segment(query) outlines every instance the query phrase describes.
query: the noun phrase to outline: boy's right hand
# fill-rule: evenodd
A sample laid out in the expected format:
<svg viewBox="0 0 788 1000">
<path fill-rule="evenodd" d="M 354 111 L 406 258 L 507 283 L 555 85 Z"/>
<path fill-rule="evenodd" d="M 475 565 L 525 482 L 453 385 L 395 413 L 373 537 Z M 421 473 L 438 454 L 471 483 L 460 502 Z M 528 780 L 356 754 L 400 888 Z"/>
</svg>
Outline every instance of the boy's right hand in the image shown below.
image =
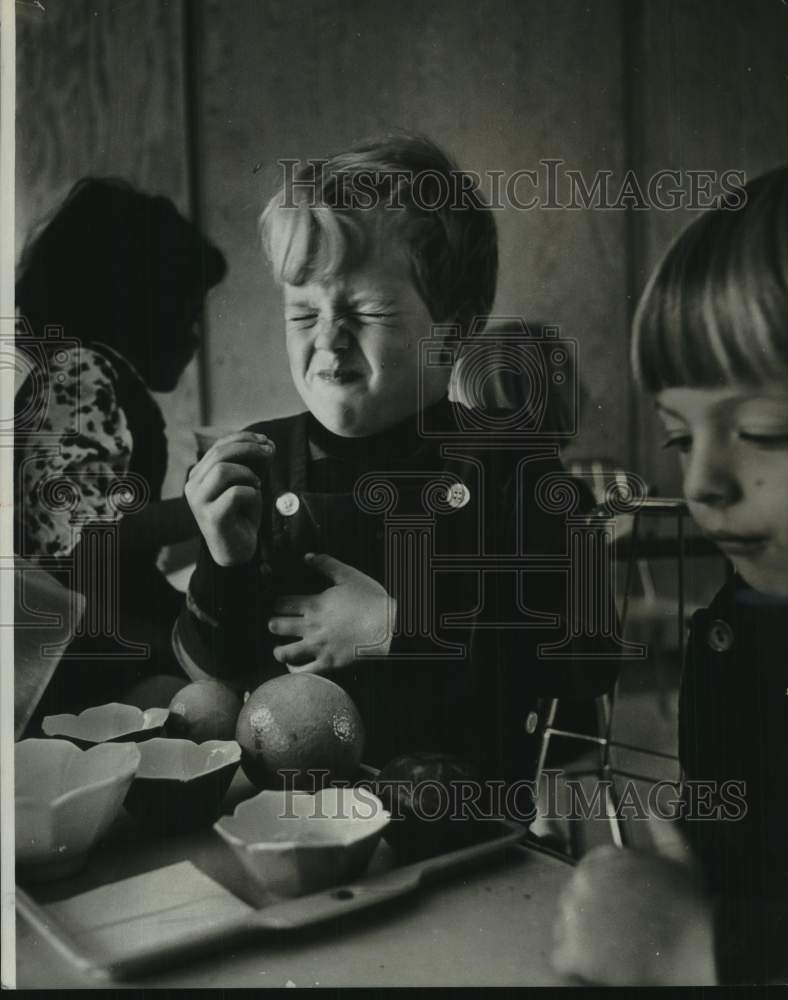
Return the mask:
<svg viewBox="0 0 788 1000">
<path fill-rule="evenodd" d="M 255 554 L 262 515 L 262 500 L 261 485 L 275 450 L 273 442 L 265 436 L 249 431 L 241 431 L 222 438 L 214 444 L 191 470 L 185 488 L 185 495 L 214 561 L 222 567 L 239 566 L 249 562 Z"/>
</svg>

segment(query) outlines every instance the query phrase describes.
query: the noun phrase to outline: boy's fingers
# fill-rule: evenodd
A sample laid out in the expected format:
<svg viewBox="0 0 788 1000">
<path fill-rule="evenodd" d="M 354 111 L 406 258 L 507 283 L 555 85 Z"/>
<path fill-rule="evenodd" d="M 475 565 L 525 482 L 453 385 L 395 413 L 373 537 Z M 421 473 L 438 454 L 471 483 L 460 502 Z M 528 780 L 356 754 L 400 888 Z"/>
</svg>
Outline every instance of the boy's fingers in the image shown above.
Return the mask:
<svg viewBox="0 0 788 1000">
<path fill-rule="evenodd" d="M 247 465 L 260 475 L 264 474 L 275 451 L 274 443 L 258 440 L 235 440 L 227 442 L 221 442 L 210 449 L 196 465 L 192 467 L 189 480 L 200 483 L 210 471 L 215 466 L 224 462 Z"/>
<path fill-rule="evenodd" d="M 265 446 L 269 446 L 275 450 L 275 444 L 265 435 L 250 431 L 239 431 L 216 437 L 209 441 L 205 439 L 205 444 L 208 446 L 199 461 L 208 456 L 210 452 L 217 448 L 224 448 L 236 446 L 240 444 L 257 444 Z"/>
<path fill-rule="evenodd" d="M 222 492 L 216 500 L 212 501 L 212 515 L 217 518 L 222 518 L 230 514 L 234 505 L 242 503 L 251 504 L 259 500 L 260 495 L 258 487 L 236 484 L 229 487 Z"/>
<path fill-rule="evenodd" d="M 219 441 L 230 437 L 237 433 L 251 433 L 249 432 L 239 432 L 231 428 L 207 425 L 205 426 L 193 428 L 193 433 L 198 450 L 198 457 L 202 457 L 213 445 Z"/>
<path fill-rule="evenodd" d="M 272 617 L 268 622 L 268 628 L 271 633 L 277 635 L 303 637 L 304 623 L 302 616 L 290 616 L 288 617 Z"/>
<path fill-rule="evenodd" d="M 243 430 L 229 433 L 216 438 L 211 446 L 236 441 L 246 441 L 265 442 L 274 445 L 270 438 L 263 434 L 249 430 Z"/>
<path fill-rule="evenodd" d="M 310 662 L 314 657 L 314 651 L 309 643 L 302 639 L 300 641 L 277 646 L 273 650 L 273 654 L 278 663 L 288 664 L 288 668 L 292 665 L 296 665 Z"/>
<path fill-rule="evenodd" d="M 318 661 L 314 661 L 301 665 L 294 665 L 288 664 L 288 671 L 291 673 L 313 673 L 317 674 L 325 672 L 325 667 Z"/>
<path fill-rule="evenodd" d="M 304 558 L 308 565 L 316 569 L 333 581 L 337 583 L 347 576 L 347 572 L 351 567 L 337 559 L 325 553 L 307 553 Z"/>
<path fill-rule="evenodd" d="M 225 462 L 213 467 L 196 485 L 201 495 L 202 503 L 210 503 L 217 499 L 230 487 L 240 485 L 247 486 L 259 490 L 261 486 L 260 478 L 246 465 Z"/>
<path fill-rule="evenodd" d="M 235 462 L 249 465 L 257 471 L 262 471 L 268 468 L 269 463 L 275 452 L 274 446 L 270 443 L 252 440 L 244 440 L 220 443 L 208 451 L 195 468 L 195 472 L 199 475 L 203 475 L 215 465 L 222 462 Z"/>
<path fill-rule="evenodd" d="M 648 821 L 649 834 L 655 851 L 659 856 L 688 865 L 692 863 L 692 856 L 690 847 L 682 832 L 678 823 L 672 820 L 658 818 L 649 812 Z"/>
</svg>

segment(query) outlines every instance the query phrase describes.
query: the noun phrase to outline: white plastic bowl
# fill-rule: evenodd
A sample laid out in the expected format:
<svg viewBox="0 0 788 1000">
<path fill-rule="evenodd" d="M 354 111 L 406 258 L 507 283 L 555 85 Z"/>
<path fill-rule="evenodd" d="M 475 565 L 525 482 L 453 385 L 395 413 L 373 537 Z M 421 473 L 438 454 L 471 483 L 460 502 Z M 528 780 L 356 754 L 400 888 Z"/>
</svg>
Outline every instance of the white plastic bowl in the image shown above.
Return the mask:
<svg viewBox="0 0 788 1000">
<path fill-rule="evenodd" d="M 169 708 L 152 708 L 144 711 L 137 707 L 114 702 L 85 709 L 77 715 L 63 714 L 44 717 L 42 729 L 46 735 L 70 740 L 77 745 L 84 748 L 106 742 L 143 741 L 159 735 L 169 715 Z"/>
<path fill-rule="evenodd" d="M 381 801 L 366 788 L 331 788 L 313 794 L 303 792 L 266 790 L 238 805 L 233 815 L 221 818 L 213 827 L 233 850 L 256 884 L 269 895 L 277 898 L 298 896 L 321 890 L 356 877 L 364 871 L 390 818 Z"/>
<path fill-rule="evenodd" d="M 140 761 L 140 749 L 133 743 L 107 743 L 83 751 L 68 740 L 52 739 L 26 739 L 15 745 L 15 765 L 16 860 L 21 876 L 31 880 L 42 880 L 66 876 L 82 868 L 89 851 L 103 835 L 118 814 Z"/>
</svg>

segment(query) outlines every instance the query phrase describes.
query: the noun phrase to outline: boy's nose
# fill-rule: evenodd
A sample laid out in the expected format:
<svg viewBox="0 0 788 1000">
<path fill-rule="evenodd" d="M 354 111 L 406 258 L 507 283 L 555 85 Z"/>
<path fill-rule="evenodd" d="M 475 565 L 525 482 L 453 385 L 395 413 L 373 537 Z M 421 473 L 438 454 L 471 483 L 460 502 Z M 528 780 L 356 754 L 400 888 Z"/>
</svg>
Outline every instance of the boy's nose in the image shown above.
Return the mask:
<svg viewBox="0 0 788 1000">
<path fill-rule="evenodd" d="M 345 319 L 341 316 L 321 318 L 317 325 L 314 345 L 315 349 L 332 350 L 345 350 L 350 346 L 351 332 Z"/>
<path fill-rule="evenodd" d="M 684 467 L 683 488 L 686 499 L 692 502 L 714 506 L 724 506 L 735 502 L 740 498 L 741 490 L 735 473 L 730 464 L 730 455 L 711 444 L 694 444 L 690 453 L 685 460 Z"/>
</svg>

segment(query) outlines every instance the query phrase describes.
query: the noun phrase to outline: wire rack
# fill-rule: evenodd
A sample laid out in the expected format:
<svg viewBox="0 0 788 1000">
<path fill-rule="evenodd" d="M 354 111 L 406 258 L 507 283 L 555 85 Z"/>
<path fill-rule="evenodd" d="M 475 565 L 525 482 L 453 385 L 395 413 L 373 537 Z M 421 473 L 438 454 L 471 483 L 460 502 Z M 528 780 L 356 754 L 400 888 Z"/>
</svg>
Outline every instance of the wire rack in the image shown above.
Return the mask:
<svg viewBox="0 0 788 1000">
<path fill-rule="evenodd" d="M 626 629 L 636 562 L 640 558 L 675 558 L 677 571 L 677 645 L 679 656 L 683 660 L 686 637 L 686 620 L 685 569 L 688 556 L 720 555 L 715 548 L 702 538 L 686 538 L 685 520 L 689 515 L 686 503 L 681 499 L 662 497 L 648 497 L 640 501 L 637 510 L 632 516 L 632 528 L 628 538 L 616 544 L 615 559 L 626 564 L 625 581 L 619 616 L 622 630 Z M 598 734 L 581 733 L 555 726 L 559 699 L 552 699 L 549 703 L 544 725 L 537 767 L 537 784 L 541 781 L 552 740 L 557 739 L 577 742 L 596 749 L 597 757 L 595 765 L 564 772 L 573 778 L 594 777 L 600 784 L 605 813 L 613 843 L 620 848 L 632 842 L 626 821 L 622 821 L 616 779 L 629 779 L 654 784 L 661 778 L 616 766 L 611 758 L 613 751 L 628 751 L 675 765 L 675 785 L 679 785 L 679 761 L 676 755 L 614 739 L 613 732 L 619 684 L 618 679 L 612 691 L 597 699 Z M 675 538 L 670 540 L 641 538 L 641 523 L 643 518 L 674 518 L 675 524 Z M 576 829 L 578 824 L 570 823 L 571 851 L 576 856 L 579 852 Z"/>
</svg>

